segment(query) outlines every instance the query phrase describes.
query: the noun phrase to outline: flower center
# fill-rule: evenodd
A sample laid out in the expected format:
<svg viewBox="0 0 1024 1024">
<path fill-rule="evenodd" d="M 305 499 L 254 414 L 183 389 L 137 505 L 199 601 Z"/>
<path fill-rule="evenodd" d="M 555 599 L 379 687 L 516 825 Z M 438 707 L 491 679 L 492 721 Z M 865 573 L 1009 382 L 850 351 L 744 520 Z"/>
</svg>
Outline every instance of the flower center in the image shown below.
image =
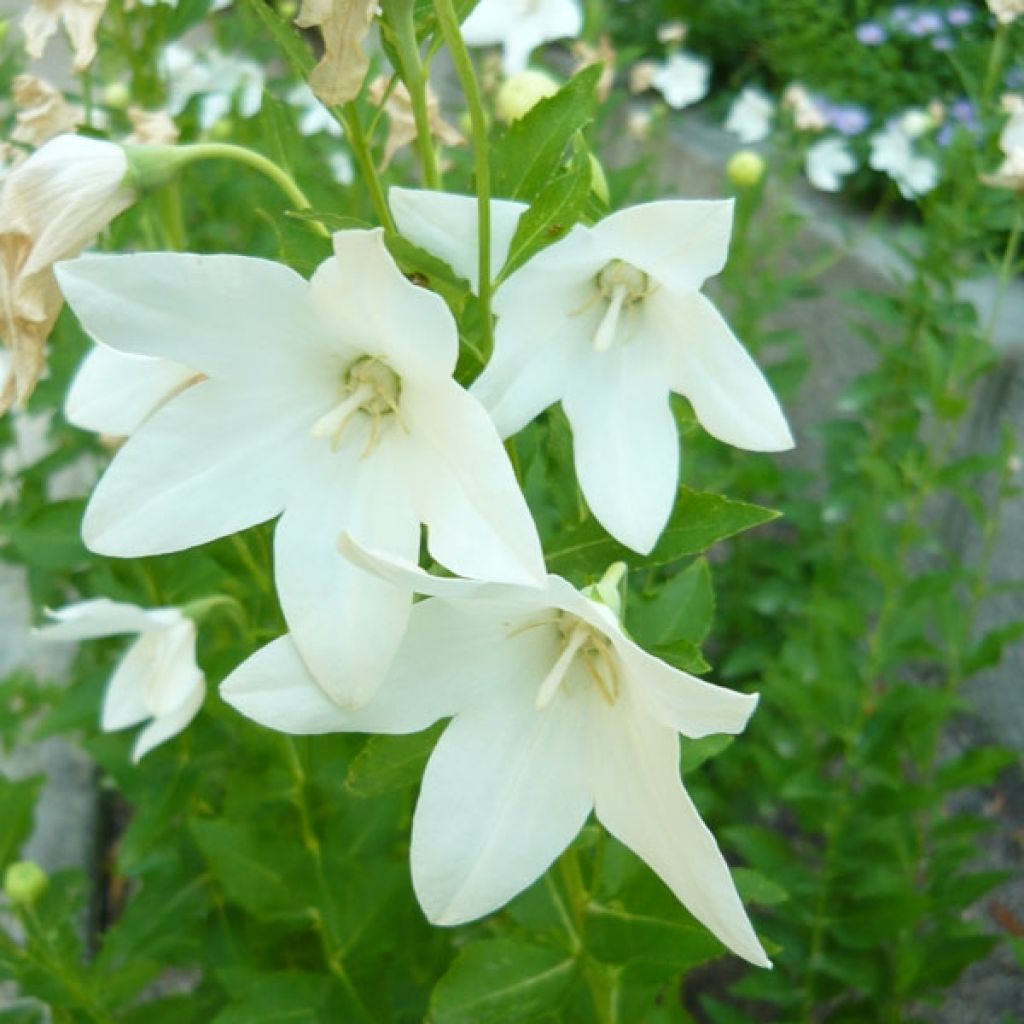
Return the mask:
<svg viewBox="0 0 1024 1024">
<path fill-rule="evenodd" d="M 311 436 L 330 439 L 331 451 L 337 451 L 341 446 L 346 430 L 358 413 L 370 417 L 370 436 L 364 455 L 369 454 L 379 441 L 383 422 L 387 417 L 398 414 L 401 385 L 399 376 L 378 358 L 364 357 L 353 364 L 348 371 L 338 399 L 331 409 L 317 420 L 312 429 Z"/>
<path fill-rule="evenodd" d="M 572 615 L 564 614 L 558 619 L 558 628 L 561 635 L 561 650 L 556 660 L 540 685 L 535 700 L 535 709 L 542 710 L 548 706 L 566 681 L 571 668 L 578 661 L 606 703 L 613 706 L 619 694 L 619 676 L 616 657 L 611 644 L 607 637 L 588 623 Z"/>
<path fill-rule="evenodd" d="M 619 331 L 622 314 L 650 294 L 650 286 L 648 276 L 636 267 L 622 260 L 612 260 L 600 271 L 596 279 L 599 297 L 609 303 L 593 337 L 593 344 L 596 351 L 603 352 L 611 348 Z"/>
</svg>

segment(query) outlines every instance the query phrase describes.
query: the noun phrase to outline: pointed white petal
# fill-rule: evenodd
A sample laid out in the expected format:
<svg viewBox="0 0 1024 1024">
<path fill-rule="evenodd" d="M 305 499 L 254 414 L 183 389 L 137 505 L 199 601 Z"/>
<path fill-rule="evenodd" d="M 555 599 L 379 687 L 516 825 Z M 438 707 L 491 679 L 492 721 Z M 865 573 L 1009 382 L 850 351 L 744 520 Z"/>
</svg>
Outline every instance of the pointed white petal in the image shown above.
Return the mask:
<svg viewBox="0 0 1024 1024">
<path fill-rule="evenodd" d="M 737 734 L 743 731 L 758 702 L 758 696 L 738 692 L 705 681 L 677 669 L 646 652 L 620 632 L 616 640 L 616 648 L 633 685 L 637 697 L 652 718 L 691 739 L 717 733 Z"/>
<path fill-rule="evenodd" d="M 401 459 L 401 448 L 393 432 L 366 456 L 366 424 L 357 423 L 339 452 L 324 443 L 303 482 L 297 487 L 275 532 L 275 578 L 281 605 L 294 642 L 319 684 L 341 705 L 355 707 L 366 703 L 382 681 L 404 631 L 412 601 L 412 591 L 386 582 L 346 561 L 336 548 L 342 531 L 347 530 L 370 546 L 390 551 L 405 559 L 415 559 L 419 549 L 419 521 L 408 489 L 408 474 Z"/>
<path fill-rule="evenodd" d="M 401 405 L 415 449 L 412 468 L 419 516 L 428 528 L 427 546 L 435 559 L 455 573 L 480 579 L 540 585 L 546 572 L 535 524 L 494 426 L 481 404 L 451 379 L 433 381 L 430 388 L 406 388 Z"/>
<path fill-rule="evenodd" d="M 35 630 L 34 634 L 44 640 L 59 640 L 76 641 L 144 631 L 154 625 L 154 611 L 148 611 L 132 604 L 116 602 L 106 598 L 95 598 L 47 612 L 50 623 Z M 159 610 L 165 614 L 172 610 Z"/>
<path fill-rule="evenodd" d="M 374 356 L 389 364 L 400 377 L 446 376 L 453 373 L 458 352 L 457 327 L 448 308 L 438 295 L 411 283 L 401 272 L 384 245 L 382 229 L 367 231 L 344 231 L 333 235 L 335 256 L 325 261 L 316 271 L 310 284 L 311 298 L 321 320 L 343 352 Z"/>
<path fill-rule="evenodd" d="M 276 396 L 269 388 L 254 395 L 238 392 L 222 382 L 209 379 L 186 390 L 153 415 L 120 449 L 93 493 L 83 521 L 83 536 L 88 547 L 99 553 L 124 557 L 149 555 L 185 549 L 237 531 L 276 516 L 284 506 L 297 461 L 310 446 L 308 434 L 317 412 L 295 405 L 291 395 Z"/>
<path fill-rule="evenodd" d="M 156 718 L 141 731 L 134 746 L 132 757 L 136 763 L 151 750 L 181 732 L 189 725 L 201 708 L 205 695 L 205 685 L 200 685 L 195 688 L 188 700 L 167 716 Z"/>
<path fill-rule="evenodd" d="M 179 622 L 170 627 L 149 631 L 140 638 L 139 647 L 151 636 L 157 641 L 145 687 L 147 708 L 155 717 L 160 718 L 174 713 L 184 704 L 190 700 L 195 690 L 204 686 L 204 676 L 196 661 L 196 625 L 192 620 L 184 617 Z"/>
<path fill-rule="evenodd" d="M 427 765 L 413 822 L 411 858 L 414 889 L 427 916 L 434 924 L 457 925 L 494 911 L 537 879 L 567 846 L 585 822 L 592 805 L 587 774 L 587 714 L 581 714 L 580 702 L 559 694 L 543 712 L 533 710 L 536 689 L 558 655 L 555 636 L 523 634 L 506 656 L 517 660 L 519 687 L 493 691 L 489 699 L 459 714 L 443 735 Z"/>
<path fill-rule="evenodd" d="M 668 367 L 671 387 L 690 401 L 699 420 L 706 430 L 721 441 L 752 451 L 782 451 L 793 447 L 794 442 L 783 412 L 767 380 L 712 303 L 702 295 L 695 293 L 674 293 L 667 289 L 652 296 L 645 304 L 646 323 L 661 342 Z"/>
<path fill-rule="evenodd" d="M 590 509 L 602 526 L 623 543 L 644 555 L 653 548 L 671 513 L 678 482 L 679 446 L 677 430 L 668 399 L 668 387 L 656 349 L 639 337 L 601 353 L 593 353 L 576 371 L 576 376 L 562 404 L 573 429 L 576 473 Z"/>
<path fill-rule="evenodd" d="M 468 280 L 474 293 L 479 287 L 478 205 L 476 197 L 393 187 L 389 191 L 389 203 L 400 233 L 416 245 L 445 261 L 459 276 Z M 521 215 L 527 208 L 525 204 L 507 200 L 491 200 L 491 246 L 490 263 L 492 281 L 504 265 Z"/>
<path fill-rule="evenodd" d="M 146 697 L 147 674 L 150 668 L 155 632 L 144 633 L 127 650 L 122 657 L 108 683 L 103 701 L 101 716 L 101 726 L 104 731 L 115 731 L 135 725 L 151 717 L 153 711 L 147 706 Z"/>
<path fill-rule="evenodd" d="M 169 359 L 212 377 L 236 378 L 260 384 L 276 379 L 279 387 L 316 378 L 328 362 L 327 334 L 316 320 L 309 300 L 309 283 L 285 265 L 243 256 L 161 253 L 123 255 L 91 255 L 57 265 L 56 274 L 65 298 L 87 331 L 98 340 L 124 353 Z"/>
<path fill-rule="evenodd" d="M 83 360 L 70 386 L 65 403 L 65 415 L 69 422 L 82 429 L 116 437 L 130 435 L 156 409 L 196 379 L 195 371 L 168 360 L 123 354 L 104 345 L 96 345 Z"/>
<path fill-rule="evenodd" d="M 688 291 L 698 290 L 706 279 L 720 272 L 727 259 L 733 212 L 733 200 L 663 200 L 630 207 L 610 215 L 591 229 L 595 244 L 600 246 L 608 259 L 620 259 L 650 274 L 653 286 Z"/>
<path fill-rule="evenodd" d="M 601 737 L 594 745 L 592 765 L 597 816 L 608 831 L 636 853 L 659 875 L 685 907 L 731 950 L 759 967 L 771 966 L 755 934 L 734 885 L 728 867 L 714 839 L 682 785 L 678 765 L 678 738 L 674 731 L 653 721 L 631 706 L 625 693 L 614 707 L 600 709 Z"/>
</svg>

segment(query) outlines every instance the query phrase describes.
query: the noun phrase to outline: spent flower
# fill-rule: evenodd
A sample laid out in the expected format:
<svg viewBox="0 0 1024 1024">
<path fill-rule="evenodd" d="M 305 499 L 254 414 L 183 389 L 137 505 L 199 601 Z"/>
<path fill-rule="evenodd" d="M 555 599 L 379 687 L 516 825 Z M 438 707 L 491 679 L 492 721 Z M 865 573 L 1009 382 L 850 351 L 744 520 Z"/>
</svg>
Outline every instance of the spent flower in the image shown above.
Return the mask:
<svg viewBox="0 0 1024 1024">
<path fill-rule="evenodd" d="M 62 23 L 74 54 L 73 69 L 77 73 L 87 69 L 96 55 L 96 33 L 107 4 L 107 0 L 30 0 L 30 4 L 20 24 L 26 38 L 25 49 L 29 57 L 37 60 L 41 57 L 48 42 Z"/>
</svg>

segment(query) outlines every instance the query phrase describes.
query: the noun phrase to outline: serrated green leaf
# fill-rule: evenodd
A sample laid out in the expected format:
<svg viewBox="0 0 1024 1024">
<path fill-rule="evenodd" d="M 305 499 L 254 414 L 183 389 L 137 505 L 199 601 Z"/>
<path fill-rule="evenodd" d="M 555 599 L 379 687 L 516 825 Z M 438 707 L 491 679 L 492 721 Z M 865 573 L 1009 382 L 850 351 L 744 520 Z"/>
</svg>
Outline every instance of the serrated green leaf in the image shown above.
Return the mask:
<svg viewBox="0 0 1024 1024">
<path fill-rule="evenodd" d="M 723 951 L 721 943 L 697 922 L 680 912 L 676 914 L 670 902 L 666 901 L 664 915 L 647 909 L 642 912 L 626 907 L 604 905 L 594 902 L 588 905 L 586 915 L 587 950 L 600 960 L 613 964 L 623 964 L 636 958 L 670 965 L 677 970 L 698 965 L 721 955 Z"/>
<path fill-rule="evenodd" d="M 351 763 L 346 779 L 346 787 L 356 795 L 364 797 L 375 796 L 416 785 L 420 782 L 428 758 L 446 723 L 440 723 L 430 729 L 417 733 L 397 736 L 383 735 L 371 737 Z"/>
</svg>

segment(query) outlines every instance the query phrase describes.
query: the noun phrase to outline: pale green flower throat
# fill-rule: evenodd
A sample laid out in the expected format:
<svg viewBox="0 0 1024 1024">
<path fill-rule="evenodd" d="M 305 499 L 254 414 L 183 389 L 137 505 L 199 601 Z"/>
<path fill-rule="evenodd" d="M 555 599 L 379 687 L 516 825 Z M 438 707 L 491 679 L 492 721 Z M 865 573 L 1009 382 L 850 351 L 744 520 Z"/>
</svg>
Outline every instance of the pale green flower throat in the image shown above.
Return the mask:
<svg viewBox="0 0 1024 1024">
<path fill-rule="evenodd" d="M 332 451 L 337 451 L 341 446 L 346 430 L 356 416 L 361 413 L 371 419 L 370 435 L 364 455 L 369 454 L 379 441 L 383 422 L 389 416 L 398 415 L 401 381 L 397 374 L 381 360 L 367 356 L 355 362 L 348 370 L 336 404 L 315 422 L 311 432 L 312 437 L 330 439 Z"/>
<path fill-rule="evenodd" d="M 620 324 L 624 313 L 647 297 L 651 291 L 648 275 L 631 264 L 621 260 L 612 260 L 597 274 L 598 297 L 609 303 L 593 337 L 594 350 L 602 352 L 611 348 L 620 332 Z"/>
</svg>

